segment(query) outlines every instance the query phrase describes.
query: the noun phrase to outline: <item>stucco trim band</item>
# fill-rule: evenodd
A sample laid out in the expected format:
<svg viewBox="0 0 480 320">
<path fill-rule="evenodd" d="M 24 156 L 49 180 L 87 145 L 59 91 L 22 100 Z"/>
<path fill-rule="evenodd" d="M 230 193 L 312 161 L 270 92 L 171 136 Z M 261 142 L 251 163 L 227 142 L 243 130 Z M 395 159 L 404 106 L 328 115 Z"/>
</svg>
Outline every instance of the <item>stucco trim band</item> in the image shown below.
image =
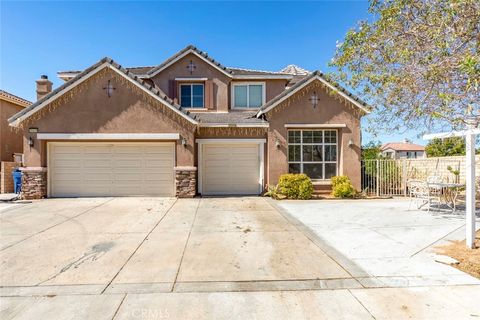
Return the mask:
<svg viewBox="0 0 480 320">
<path fill-rule="evenodd" d="M 180 135 L 176 133 L 116 133 L 112 134 L 106 133 L 101 134 L 97 133 L 37 133 L 37 139 L 42 140 L 176 140 L 180 139 Z"/>
<path fill-rule="evenodd" d="M 266 143 L 266 139 L 247 139 L 249 138 L 241 139 L 234 139 L 236 138 L 228 139 L 218 139 L 212 138 L 214 139 L 196 139 L 196 143 L 200 144 L 204 144 L 206 143 L 210 144 L 214 143 L 223 144 L 234 144 L 238 143 L 240 144 L 251 143 L 255 143 L 259 144 L 262 143 Z"/>
<path fill-rule="evenodd" d="M 345 128 L 346 126 L 346 124 L 285 124 L 284 127 L 287 128 Z"/>
<path fill-rule="evenodd" d="M 244 124 L 235 124 L 215 123 L 200 123 L 199 126 L 202 127 L 241 127 L 253 127 L 268 128 L 269 126 L 269 124 L 267 123 L 255 124 L 242 123 Z"/>
</svg>

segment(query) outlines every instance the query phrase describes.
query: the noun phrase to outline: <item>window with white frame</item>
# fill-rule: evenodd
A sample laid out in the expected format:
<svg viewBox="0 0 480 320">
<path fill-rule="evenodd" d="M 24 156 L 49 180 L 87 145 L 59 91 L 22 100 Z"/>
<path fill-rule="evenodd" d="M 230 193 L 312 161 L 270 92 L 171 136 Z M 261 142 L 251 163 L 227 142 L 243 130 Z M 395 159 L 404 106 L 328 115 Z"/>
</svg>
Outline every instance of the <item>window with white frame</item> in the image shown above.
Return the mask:
<svg viewBox="0 0 480 320">
<path fill-rule="evenodd" d="M 232 104 L 233 108 L 258 108 L 265 103 L 265 83 L 238 83 L 236 84 L 232 84 Z"/>
<path fill-rule="evenodd" d="M 337 174 L 337 130 L 288 130 L 288 160 L 290 173 L 304 173 L 312 179 L 329 179 Z"/>
<path fill-rule="evenodd" d="M 204 85 L 200 83 L 185 84 L 181 83 L 179 87 L 180 89 L 180 106 L 187 108 L 204 108 Z"/>
</svg>

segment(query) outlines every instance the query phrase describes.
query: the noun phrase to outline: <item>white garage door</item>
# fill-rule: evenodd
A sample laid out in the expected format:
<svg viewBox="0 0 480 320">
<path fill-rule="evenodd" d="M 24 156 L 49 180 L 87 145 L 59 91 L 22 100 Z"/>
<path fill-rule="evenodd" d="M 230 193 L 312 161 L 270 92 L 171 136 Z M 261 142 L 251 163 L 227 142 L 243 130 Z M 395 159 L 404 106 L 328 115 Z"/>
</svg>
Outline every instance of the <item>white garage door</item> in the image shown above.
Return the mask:
<svg viewBox="0 0 480 320">
<path fill-rule="evenodd" d="M 59 142 L 57 143 L 48 143 L 49 180 L 50 196 L 57 197 L 84 196 L 174 196 L 174 143 L 115 143 L 93 142 L 89 143 L 75 142 Z"/>
<path fill-rule="evenodd" d="M 260 191 L 260 151 L 259 144 L 202 144 L 202 194 L 207 195 L 236 194 L 258 194 Z"/>
</svg>

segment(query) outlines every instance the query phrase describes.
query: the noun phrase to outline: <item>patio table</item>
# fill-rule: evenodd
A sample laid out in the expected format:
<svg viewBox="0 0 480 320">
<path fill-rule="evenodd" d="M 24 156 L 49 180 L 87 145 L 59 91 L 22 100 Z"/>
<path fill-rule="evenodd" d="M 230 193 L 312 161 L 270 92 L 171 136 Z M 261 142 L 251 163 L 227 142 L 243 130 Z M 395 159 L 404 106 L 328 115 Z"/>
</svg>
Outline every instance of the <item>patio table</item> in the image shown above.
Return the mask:
<svg viewBox="0 0 480 320">
<path fill-rule="evenodd" d="M 441 194 L 445 204 L 451 209 L 454 213 L 456 209 L 456 201 L 460 192 L 462 188 L 465 188 L 465 184 L 455 183 L 450 183 L 436 182 L 434 183 L 430 183 L 428 184 L 429 188 L 435 188 L 440 189 L 442 190 Z"/>
</svg>

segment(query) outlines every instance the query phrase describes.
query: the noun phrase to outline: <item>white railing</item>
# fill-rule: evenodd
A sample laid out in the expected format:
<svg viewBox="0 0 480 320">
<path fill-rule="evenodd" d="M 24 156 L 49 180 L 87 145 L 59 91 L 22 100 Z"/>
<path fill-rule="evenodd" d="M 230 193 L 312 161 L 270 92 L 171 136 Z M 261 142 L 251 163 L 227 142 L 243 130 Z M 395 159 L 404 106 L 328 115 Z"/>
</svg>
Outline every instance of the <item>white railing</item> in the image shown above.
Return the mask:
<svg viewBox="0 0 480 320">
<path fill-rule="evenodd" d="M 428 176 L 439 176 L 443 182 L 465 183 L 464 162 L 464 157 L 446 157 L 444 158 L 406 159 L 394 160 L 388 159 L 362 160 L 362 190 L 366 195 L 385 196 L 407 196 L 408 192 L 407 183 L 410 180 L 420 180 L 425 181 Z M 480 166 L 480 160 L 478 157 L 475 165 Z M 457 171 L 458 174 L 452 173 Z"/>
</svg>

